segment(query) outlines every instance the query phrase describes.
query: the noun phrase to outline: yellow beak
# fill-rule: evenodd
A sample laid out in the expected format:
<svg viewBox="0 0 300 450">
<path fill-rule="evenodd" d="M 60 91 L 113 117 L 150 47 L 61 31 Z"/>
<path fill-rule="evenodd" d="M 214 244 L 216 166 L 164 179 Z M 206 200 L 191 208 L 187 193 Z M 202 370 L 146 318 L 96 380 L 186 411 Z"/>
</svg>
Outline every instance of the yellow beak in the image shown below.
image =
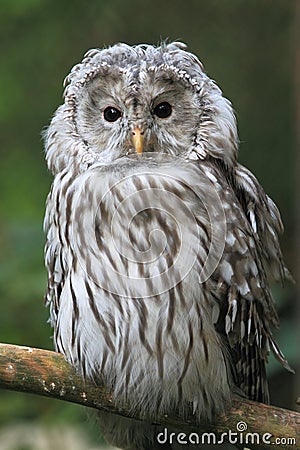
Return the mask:
<svg viewBox="0 0 300 450">
<path fill-rule="evenodd" d="M 144 138 L 143 133 L 139 127 L 135 127 L 133 131 L 132 132 L 132 141 L 135 149 L 138 154 L 142 154 L 143 150 L 143 144 Z"/>
</svg>

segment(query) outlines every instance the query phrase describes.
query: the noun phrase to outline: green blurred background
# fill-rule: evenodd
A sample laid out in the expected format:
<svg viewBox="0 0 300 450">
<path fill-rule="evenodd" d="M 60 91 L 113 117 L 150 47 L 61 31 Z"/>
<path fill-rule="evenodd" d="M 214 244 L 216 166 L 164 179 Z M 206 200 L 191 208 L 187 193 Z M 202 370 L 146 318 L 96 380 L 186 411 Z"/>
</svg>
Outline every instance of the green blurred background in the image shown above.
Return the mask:
<svg viewBox="0 0 300 450">
<path fill-rule="evenodd" d="M 227 97 L 232 101 L 237 114 L 241 142 L 240 161 L 254 172 L 270 196 L 276 201 L 282 214 L 286 231 L 282 241 L 286 262 L 295 276 L 299 268 L 298 227 L 296 218 L 298 167 L 296 120 L 297 103 L 295 99 L 299 80 L 296 76 L 297 30 L 300 26 L 296 19 L 297 0 L 188 0 L 184 1 L 174 0 L 102 0 L 85 2 L 77 0 L 0 0 L 1 63 L 0 78 L 0 140 L 0 342 L 12 343 L 52 349 L 51 330 L 47 322 L 48 312 L 42 304 L 46 281 L 43 259 L 44 238 L 42 228 L 45 201 L 51 181 L 44 159 L 41 132 L 62 100 L 62 82 L 72 66 L 80 60 L 87 49 L 111 44 L 121 41 L 131 44 L 144 42 L 155 44 L 165 38 L 182 40 L 188 44 L 190 50 L 198 55 L 210 76 L 215 79 Z M 80 422 L 88 428 L 82 407 L 40 397 L 0 390 L 0 449 L 28 450 L 34 448 L 30 443 L 18 443 L 1 447 L 8 426 L 13 428 L 24 424 L 45 427 L 59 427 Z M 297 367 L 296 309 L 295 302 L 297 291 L 292 285 L 284 288 L 276 286 L 274 290 L 281 318 L 282 325 L 278 334 L 281 346 L 293 366 Z M 270 370 L 272 404 L 295 409 L 296 383 L 297 377 L 289 375 L 271 357 Z"/>
</svg>

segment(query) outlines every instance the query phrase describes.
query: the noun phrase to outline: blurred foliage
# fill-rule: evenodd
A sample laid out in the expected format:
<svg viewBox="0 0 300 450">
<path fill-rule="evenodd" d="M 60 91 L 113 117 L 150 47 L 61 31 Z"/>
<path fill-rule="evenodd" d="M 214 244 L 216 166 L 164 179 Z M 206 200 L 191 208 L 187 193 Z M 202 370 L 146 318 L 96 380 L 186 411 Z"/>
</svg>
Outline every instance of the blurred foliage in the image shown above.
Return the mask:
<svg viewBox="0 0 300 450">
<path fill-rule="evenodd" d="M 48 314 L 42 303 L 47 276 L 43 267 L 43 250 L 44 240 L 42 226 L 45 199 L 51 182 L 44 160 L 41 133 L 61 100 L 63 79 L 73 65 L 79 61 L 86 50 L 123 41 L 131 44 L 143 42 L 157 43 L 164 38 L 183 40 L 202 60 L 210 76 L 214 78 L 233 103 L 237 113 L 241 143 L 240 160 L 254 172 L 282 211 L 287 232 L 282 241 L 289 267 L 293 266 L 293 223 L 294 187 L 293 86 L 292 82 L 294 1 L 278 0 L 210 0 L 190 0 L 186 2 L 179 0 L 101 0 L 85 2 L 77 0 L 2 0 L 0 4 L 0 44 L 2 61 L 0 75 L 0 134 L 1 138 L 0 161 L 0 290 L 1 297 L 0 341 L 52 349 L 51 331 L 46 322 Z M 83 420 L 84 414 L 82 408 L 60 402 L 27 395 L 1 391 L 0 396 L 0 423 L 22 419 L 33 420 L 39 417 L 42 421 Z M 282 346 L 295 364 L 296 345 L 293 336 L 295 326 L 290 326 L 293 307 L 293 290 L 276 288 L 276 295 L 281 305 L 283 324 L 279 339 Z M 278 364 L 272 364 L 271 369 L 278 370 Z"/>
</svg>

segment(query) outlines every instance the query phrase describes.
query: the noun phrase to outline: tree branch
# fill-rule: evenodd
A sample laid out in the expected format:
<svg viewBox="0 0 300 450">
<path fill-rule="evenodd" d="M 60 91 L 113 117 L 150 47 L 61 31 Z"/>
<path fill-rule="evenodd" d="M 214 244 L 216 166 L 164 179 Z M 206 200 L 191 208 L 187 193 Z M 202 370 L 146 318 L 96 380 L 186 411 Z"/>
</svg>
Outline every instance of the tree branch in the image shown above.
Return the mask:
<svg viewBox="0 0 300 450">
<path fill-rule="evenodd" d="M 37 394 L 83 405 L 96 409 L 105 410 L 109 412 L 139 419 L 138 414 L 130 415 L 126 409 L 117 409 L 113 402 L 113 395 L 103 386 L 96 385 L 91 382 L 85 382 L 78 376 L 73 368 L 67 363 L 62 355 L 54 352 L 40 349 L 4 344 L 0 344 L 0 387 L 6 389 Z M 247 431 L 242 432 L 244 440 L 247 433 L 258 433 L 260 440 L 259 444 L 256 437 L 249 437 L 252 450 L 265 449 L 270 449 L 271 443 L 275 443 L 275 439 L 280 439 L 281 444 L 276 444 L 276 449 L 294 450 L 300 446 L 295 442 L 300 435 L 300 414 L 295 412 L 246 400 L 236 399 L 226 414 L 219 417 L 213 423 L 198 425 L 192 413 L 184 420 L 175 415 L 161 416 L 155 422 L 187 434 L 195 432 L 199 435 L 205 432 L 215 433 L 218 439 L 230 430 L 240 438 L 240 433 L 237 424 L 242 422 L 247 424 Z"/>
</svg>

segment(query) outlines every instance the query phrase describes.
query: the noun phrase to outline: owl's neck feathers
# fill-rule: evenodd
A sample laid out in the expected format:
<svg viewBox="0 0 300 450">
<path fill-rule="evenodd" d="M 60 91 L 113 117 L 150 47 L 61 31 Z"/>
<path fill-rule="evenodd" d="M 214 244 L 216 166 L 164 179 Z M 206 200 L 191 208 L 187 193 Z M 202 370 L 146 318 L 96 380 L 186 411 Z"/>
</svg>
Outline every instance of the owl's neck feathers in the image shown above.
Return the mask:
<svg viewBox="0 0 300 450">
<path fill-rule="evenodd" d="M 162 73 L 171 79 L 180 81 L 195 92 L 199 99 L 199 126 L 194 138 L 194 144 L 186 158 L 193 159 L 204 159 L 212 157 L 223 162 L 229 169 L 234 167 L 237 162 L 238 137 L 235 116 L 230 102 L 222 96 L 222 92 L 214 82 L 205 74 L 202 64 L 194 54 L 185 51 L 186 45 L 176 42 L 155 47 L 148 45 L 140 45 L 133 47 L 123 44 L 118 44 L 104 50 L 92 49 L 86 53 L 82 62 L 74 66 L 70 73 L 65 79 L 64 104 L 59 107 L 45 135 L 46 147 L 46 157 L 49 168 L 54 175 L 68 168 L 81 172 L 94 162 L 101 160 L 101 155 L 94 152 L 78 133 L 76 126 L 77 100 L 81 91 L 89 81 L 100 75 L 104 76 L 109 73 L 124 73 L 134 66 L 141 72 L 147 72 Z"/>
</svg>

